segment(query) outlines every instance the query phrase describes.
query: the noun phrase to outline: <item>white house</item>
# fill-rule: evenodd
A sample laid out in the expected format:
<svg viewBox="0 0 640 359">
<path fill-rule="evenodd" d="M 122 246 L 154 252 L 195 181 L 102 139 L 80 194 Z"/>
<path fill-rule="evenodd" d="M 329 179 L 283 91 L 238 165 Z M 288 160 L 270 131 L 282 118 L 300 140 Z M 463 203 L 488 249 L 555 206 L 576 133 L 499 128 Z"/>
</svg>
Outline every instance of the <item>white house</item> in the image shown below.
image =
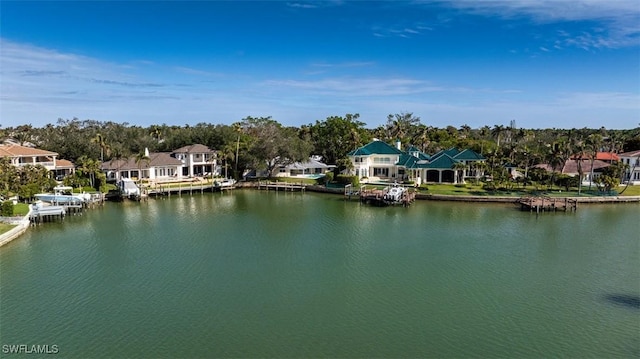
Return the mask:
<svg viewBox="0 0 640 359">
<path fill-rule="evenodd" d="M 441 151 L 431 156 L 422 152 L 414 146 L 410 146 L 406 151 L 401 151 L 399 141 L 395 147 L 384 142 L 376 140 L 347 154 L 353 164 L 354 172 L 358 179 L 376 177 L 383 181 L 402 181 L 410 179 L 419 185 L 423 182 L 442 183 L 457 183 L 469 177 L 477 177 L 481 170 L 474 164 L 486 161 L 484 157 L 469 149 L 461 151 L 455 148 Z"/>
<path fill-rule="evenodd" d="M 320 158 L 313 156 L 308 161 L 304 162 L 297 162 L 290 164 L 286 166 L 279 166 L 275 174 L 276 177 L 295 177 L 316 176 L 323 175 L 327 172 L 335 168 L 335 165 L 328 165 L 320 161 Z"/>
<path fill-rule="evenodd" d="M 185 177 L 192 177 L 209 175 L 218 173 L 216 161 L 216 152 L 204 145 L 200 144 L 195 144 L 193 145 L 185 146 L 173 151 L 172 156 L 181 161 L 183 166 L 181 175 Z"/>
<path fill-rule="evenodd" d="M 635 150 L 637 151 L 632 151 L 623 153 L 619 153 L 618 155 L 622 163 L 628 165 L 628 168 L 623 177 L 623 181 L 625 184 L 628 180 L 632 185 L 640 185 L 640 150 Z"/>
<path fill-rule="evenodd" d="M 134 158 L 121 159 L 117 160 L 106 161 L 102 163 L 101 168 L 106 174 L 108 180 L 114 180 L 118 181 L 124 178 L 158 180 L 182 177 L 182 170 L 183 166 L 182 161 L 172 157 L 170 153 L 149 153 L 148 158 L 138 161 Z"/>
</svg>

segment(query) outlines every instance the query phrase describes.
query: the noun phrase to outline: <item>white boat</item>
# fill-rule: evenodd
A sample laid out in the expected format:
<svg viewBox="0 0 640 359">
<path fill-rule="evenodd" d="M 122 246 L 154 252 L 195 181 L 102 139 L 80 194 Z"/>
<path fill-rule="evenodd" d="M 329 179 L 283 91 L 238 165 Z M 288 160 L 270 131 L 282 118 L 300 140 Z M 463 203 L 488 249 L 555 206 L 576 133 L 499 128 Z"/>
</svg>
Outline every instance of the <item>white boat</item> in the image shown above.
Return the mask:
<svg viewBox="0 0 640 359">
<path fill-rule="evenodd" d="M 140 197 L 141 193 L 140 189 L 131 178 L 124 178 L 119 182 L 118 183 L 118 187 L 122 195 L 129 198 L 135 198 Z"/>
<path fill-rule="evenodd" d="M 53 193 L 46 193 L 36 194 L 34 197 L 40 201 L 55 204 L 61 204 L 65 205 L 74 204 L 78 205 L 85 202 L 85 196 L 81 194 L 82 195 L 76 195 L 72 194 L 73 188 L 68 186 L 56 186 Z"/>
<path fill-rule="evenodd" d="M 214 182 L 214 186 L 221 189 L 224 188 L 232 187 L 236 182 L 236 180 L 227 178 L 224 179 L 220 181 L 216 180 Z"/>
<path fill-rule="evenodd" d="M 406 188 L 398 186 L 393 186 L 388 189 L 388 190 L 384 195 L 384 200 L 390 202 L 400 202 L 402 199 L 404 194 L 407 190 Z"/>
</svg>

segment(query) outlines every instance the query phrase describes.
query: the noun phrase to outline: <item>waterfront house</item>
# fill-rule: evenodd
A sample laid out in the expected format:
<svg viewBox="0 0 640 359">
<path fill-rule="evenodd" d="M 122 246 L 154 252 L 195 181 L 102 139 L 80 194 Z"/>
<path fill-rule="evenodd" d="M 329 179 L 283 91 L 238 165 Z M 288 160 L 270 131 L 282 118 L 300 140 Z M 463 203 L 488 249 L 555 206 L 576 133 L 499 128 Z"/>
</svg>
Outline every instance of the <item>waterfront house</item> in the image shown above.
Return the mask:
<svg viewBox="0 0 640 359">
<path fill-rule="evenodd" d="M 353 166 L 353 173 L 360 179 L 369 179 L 373 177 L 385 181 L 399 181 L 412 180 L 418 185 L 423 182 L 440 183 L 461 183 L 467 178 L 478 178 L 483 175 L 482 166 L 477 165 L 486 161 L 483 156 L 470 149 L 461 150 L 454 148 L 443 150 L 433 155 L 424 153 L 414 146 L 409 146 L 406 151 L 402 151 L 400 141 L 393 146 L 382 141 L 376 140 L 348 153 Z"/>
<path fill-rule="evenodd" d="M 13 144 L 8 145 L 0 145 L 0 157 L 8 157 L 13 165 L 17 167 L 22 167 L 28 165 L 40 165 L 51 171 L 55 179 L 62 179 L 63 176 L 73 173 L 75 168 L 72 162 L 58 158 L 58 153 L 35 148 Z"/>
<path fill-rule="evenodd" d="M 146 159 L 142 159 L 138 161 L 133 157 L 122 159 L 112 160 L 103 162 L 101 166 L 102 171 L 106 174 L 108 181 L 119 181 L 124 178 L 158 180 L 165 180 L 178 178 L 182 177 L 182 173 L 183 165 L 182 161 L 171 156 L 171 153 L 163 152 L 157 153 L 149 153 Z"/>
<path fill-rule="evenodd" d="M 592 165 L 591 160 L 587 159 L 578 160 L 576 159 L 567 159 L 561 167 L 555 169 L 549 164 L 546 163 L 534 165 L 533 168 L 541 168 L 549 172 L 557 172 L 574 177 L 579 175 L 579 165 L 580 165 L 583 177 L 582 180 L 583 184 L 593 184 L 598 176 L 600 176 L 604 169 L 610 166 L 611 164 L 601 160 L 594 160 Z"/>
<path fill-rule="evenodd" d="M 182 171 L 181 175 L 185 177 L 207 176 L 206 175 L 218 174 L 219 170 L 216 163 L 216 152 L 205 145 L 199 144 L 195 144 L 193 145 L 185 146 L 173 151 L 171 155 L 182 162 Z"/>
<path fill-rule="evenodd" d="M 618 154 L 619 157 L 622 163 L 628 166 L 623 177 L 623 183 L 629 182 L 633 185 L 640 185 L 640 150 L 635 150 L 637 151 L 632 151 Z"/>
<path fill-rule="evenodd" d="M 284 166 L 279 166 L 275 172 L 275 177 L 294 177 L 317 176 L 323 175 L 337 166 L 333 165 L 328 165 L 322 162 L 320 156 L 311 156 L 308 161 L 302 162 L 297 162 Z"/>
</svg>

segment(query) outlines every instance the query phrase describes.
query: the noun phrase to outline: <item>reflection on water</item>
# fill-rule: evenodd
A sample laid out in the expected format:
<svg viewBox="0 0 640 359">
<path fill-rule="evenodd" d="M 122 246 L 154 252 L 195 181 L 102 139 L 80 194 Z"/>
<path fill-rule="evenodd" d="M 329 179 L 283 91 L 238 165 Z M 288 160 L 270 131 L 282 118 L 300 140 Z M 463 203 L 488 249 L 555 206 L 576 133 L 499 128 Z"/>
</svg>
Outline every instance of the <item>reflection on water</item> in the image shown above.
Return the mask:
<svg viewBox="0 0 640 359">
<path fill-rule="evenodd" d="M 577 212 L 536 215 L 506 205 L 417 202 L 409 208 L 397 207 L 379 208 L 343 201 L 341 197 L 312 194 L 241 191 L 156 199 L 145 202 L 109 203 L 82 216 L 34 228 L 23 237 L 0 250 L 0 344 L 25 343 L 56 343 L 65 357 L 555 357 L 629 357 L 640 353 L 638 335 L 640 284 L 640 249 L 635 226 L 639 206 L 582 206 Z"/>
</svg>

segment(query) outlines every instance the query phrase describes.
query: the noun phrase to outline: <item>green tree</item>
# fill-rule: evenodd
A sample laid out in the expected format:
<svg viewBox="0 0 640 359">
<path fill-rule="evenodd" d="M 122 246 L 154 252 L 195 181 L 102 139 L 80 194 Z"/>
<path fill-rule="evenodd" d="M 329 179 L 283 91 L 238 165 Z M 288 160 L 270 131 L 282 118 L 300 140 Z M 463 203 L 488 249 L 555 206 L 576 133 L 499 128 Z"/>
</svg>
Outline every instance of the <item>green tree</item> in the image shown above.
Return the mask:
<svg viewBox="0 0 640 359">
<path fill-rule="evenodd" d="M 331 116 L 322 121 L 317 121 L 314 125 L 310 126 L 310 133 L 314 148 L 314 153 L 322 156 L 324 162 L 330 164 L 336 164 L 338 172 L 350 166 L 352 162 L 347 158 L 347 153 L 361 146 L 371 138 L 364 128 L 364 123 L 358 120 L 359 113 L 342 116 Z"/>
</svg>

